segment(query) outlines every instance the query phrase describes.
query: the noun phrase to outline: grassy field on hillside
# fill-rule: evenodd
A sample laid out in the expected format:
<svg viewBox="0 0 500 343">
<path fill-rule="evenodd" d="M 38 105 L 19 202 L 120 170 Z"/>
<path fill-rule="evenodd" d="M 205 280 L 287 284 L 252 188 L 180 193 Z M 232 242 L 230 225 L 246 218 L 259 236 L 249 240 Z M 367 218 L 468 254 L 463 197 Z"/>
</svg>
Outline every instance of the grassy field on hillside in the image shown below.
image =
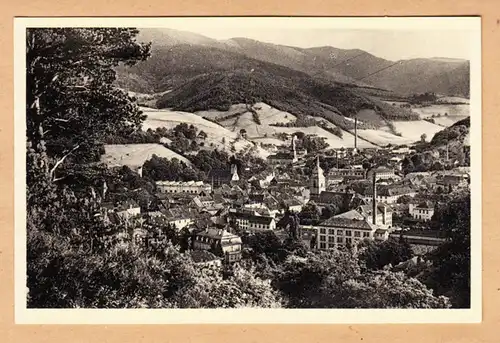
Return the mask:
<svg viewBox="0 0 500 343">
<path fill-rule="evenodd" d="M 150 128 L 155 129 L 159 127 L 163 127 L 171 129 L 181 123 L 193 124 L 199 131 L 203 131 L 207 134 L 207 138 L 204 145 L 208 148 L 231 149 L 231 146 L 234 146 L 235 150 L 238 151 L 249 147 L 253 144 L 248 141 L 243 139 L 238 139 L 238 130 L 233 131 L 215 123 L 205 119 L 198 115 L 187 112 L 164 110 L 142 110 L 147 115 L 147 119 L 143 124 L 143 129 L 146 130 Z M 224 137 L 224 143 L 222 141 Z"/>
<path fill-rule="evenodd" d="M 433 115 L 437 116 L 439 114 L 444 117 L 446 113 L 450 116 L 460 116 L 464 117 L 470 115 L 470 105 L 459 105 L 439 104 L 435 104 L 427 107 L 416 108 L 412 108 L 412 110 L 419 114 L 422 119 L 430 117 Z"/>
<path fill-rule="evenodd" d="M 293 121 L 296 117 L 287 112 L 280 111 L 264 103 L 259 103 L 254 106 L 259 116 L 261 123 L 260 125 L 255 122 L 251 113 L 244 111 L 246 105 L 242 104 L 232 105 L 228 111 L 219 111 L 217 110 L 197 112 L 198 115 L 216 120 L 220 120 L 224 118 L 229 118 L 218 122 L 228 130 L 234 132 L 238 132 L 242 129 L 245 129 L 249 140 L 270 144 L 281 145 L 285 143 L 273 137 L 275 133 L 285 133 L 292 134 L 298 131 L 304 132 L 306 134 L 312 134 L 326 138 L 327 143 L 333 148 L 350 147 L 354 147 L 354 136 L 350 133 L 344 130 L 341 138 L 317 126 L 307 127 L 278 127 L 270 125 L 279 122 Z M 358 139 L 358 147 L 373 147 L 371 143 Z M 244 112 L 237 116 L 232 116 L 232 114 Z M 333 123 L 328 125 L 334 127 Z"/>
<path fill-rule="evenodd" d="M 154 154 L 160 157 L 171 159 L 176 158 L 190 166 L 191 163 L 188 159 L 167 148 L 160 144 L 113 144 L 111 145 L 105 145 L 105 154 L 101 156 L 101 161 L 105 163 L 110 167 L 124 166 L 135 167 L 142 166 L 146 160 L 149 160 Z"/>
</svg>

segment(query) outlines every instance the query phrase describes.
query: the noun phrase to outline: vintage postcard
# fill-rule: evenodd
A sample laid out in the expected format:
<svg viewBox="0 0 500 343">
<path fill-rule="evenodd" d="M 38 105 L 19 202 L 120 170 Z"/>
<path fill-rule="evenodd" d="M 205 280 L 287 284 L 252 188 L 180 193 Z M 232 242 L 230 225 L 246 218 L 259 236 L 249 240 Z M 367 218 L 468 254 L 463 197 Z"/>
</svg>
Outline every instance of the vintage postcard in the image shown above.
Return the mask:
<svg viewBox="0 0 500 343">
<path fill-rule="evenodd" d="M 329 323 L 476 323 L 481 321 L 481 25 L 480 17 L 317 18 L 291 17 L 181 17 L 172 18 L 19 18 L 15 20 L 15 323 L 30 324 Z"/>
</svg>

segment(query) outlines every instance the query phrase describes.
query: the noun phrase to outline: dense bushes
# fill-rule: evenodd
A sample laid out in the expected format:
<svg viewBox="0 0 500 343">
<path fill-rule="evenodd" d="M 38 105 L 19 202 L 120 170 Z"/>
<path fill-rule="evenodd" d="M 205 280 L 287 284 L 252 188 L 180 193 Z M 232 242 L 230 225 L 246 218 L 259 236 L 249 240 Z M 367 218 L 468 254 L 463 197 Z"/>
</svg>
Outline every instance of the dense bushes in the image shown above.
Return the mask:
<svg viewBox="0 0 500 343">
<path fill-rule="evenodd" d="M 204 179 L 204 173 L 201 172 L 189 166 L 175 158 L 171 159 L 164 158 L 153 155 L 151 159 L 145 162 L 143 166 L 143 175 L 156 181 L 160 180 L 179 181 L 185 181 L 200 180 Z"/>
<path fill-rule="evenodd" d="M 429 103 L 435 103 L 438 98 L 436 94 L 434 93 L 427 92 L 425 93 L 412 95 L 410 99 L 410 103 L 414 104 Z"/>
<path fill-rule="evenodd" d="M 360 248 L 360 258 L 365 264 L 368 269 L 378 270 L 390 264 L 394 266 L 409 259 L 414 255 L 411 247 L 405 239 L 401 238 L 399 241 L 391 237 L 389 240 L 381 242 L 371 241 L 365 241 Z"/>
<path fill-rule="evenodd" d="M 447 241 L 436 250 L 431 256 L 435 267 L 427 274 L 427 278 L 422 277 L 423 281 L 430 287 L 436 290 L 437 294 L 443 294 L 449 297 L 455 307 L 466 308 L 470 307 L 470 294 L 471 246 L 470 236 L 471 230 L 471 211 L 470 192 L 460 197 L 447 202 L 443 208 L 439 208 L 434 217 L 433 220 L 439 223 L 439 230 L 446 236 Z"/>
<path fill-rule="evenodd" d="M 292 255 L 281 265 L 276 284 L 283 294 L 286 307 L 295 308 L 446 308 L 450 306 L 448 298 L 434 296 L 432 291 L 419 281 L 404 274 L 387 270 L 377 271 L 362 271 L 355 253 L 346 250 L 311 253 L 304 258 Z"/>
<path fill-rule="evenodd" d="M 457 122 L 451 126 L 441 131 L 436 133 L 432 138 L 431 143 L 434 146 L 445 145 L 450 141 L 459 139 L 462 140 L 469 133 L 470 123 L 470 116 L 465 119 L 461 120 Z"/>
</svg>

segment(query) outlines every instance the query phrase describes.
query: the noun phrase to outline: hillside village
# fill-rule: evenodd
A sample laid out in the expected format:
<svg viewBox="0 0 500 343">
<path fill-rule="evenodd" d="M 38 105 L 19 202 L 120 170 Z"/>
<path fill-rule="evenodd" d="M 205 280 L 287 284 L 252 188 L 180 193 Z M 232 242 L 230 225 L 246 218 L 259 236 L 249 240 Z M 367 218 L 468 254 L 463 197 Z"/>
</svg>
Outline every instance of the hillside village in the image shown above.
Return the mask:
<svg viewBox="0 0 500 343">
<path fill-rule="evenodd" d="M 103 214 L 108 222 L 123 223 L 132 228 L 134 240 L 148 245 L 151 238 L 142 223 L 160 223 L 182 235 L 188 250 L 204 250 L 203 262 L 218 264 L 239 261 L 244 254 L 248 237 L 257 233 L 271 232 L 284 241 L 297 231 L 310 250 L 324 250 L 347 246 L 355 247 L 362 240 L 386 241 L 391 237 L 403 237 L 422 254 L 430 251 L 444 241 L 442 234 L 437 230 L 434 215 L 454 195 L 469 192 L 470 168 L 465 158 L 469 147 L 467 142 L 460 143 L 462 151 L 453 150 L 452 159 L 449 151 L 432 150 L 425 141 L 410 145 L 359 149 L 355 147 L 349 148 L 331 149 L 318 137 L 299 134 L 286 137 L 287 144 L 267 146 L 270 152 L 266 158 L 254 157 L 254 161 L 244 161 L 257 145 L 245 155 L 222 151 L 218 155 L 219 161 L 201 173 L 195 172 L 198 155 L 191 152 L 183 156 L 169 150 L 168 146 L 177 149 L 167 137 L 156 138 L 166 144 L 132 144 L 139 148 L 157 147 L 152 153 L 142 149 L 141 158 L 133 159 L 129 153 L 122 153 L 119 159 L 109 159 L 121 147 L 132 149 L 130 145 L 106 145 L 103 159 L 109 167 L 119 170 L 126 168 L 138 178 L 149 181 L 148 186 L 134 191 L 145 191 L 149 202 L 140 204 L 132 199 L 107 203 L 109 185 L 103 184 Z M 176 139 L 175 133 L 187 128 L 191 133 L 184 136 L 193 138 L 192 143 L 203 142 L 205 136 L 193 126 L 178 124 L 166 136 Z M 414 166 L 412 161 L 424 154 L 429 154 L 434 160 L 432 164 Z M 161 173 L 162 168 L 170 168 L 172 164 L 180 165 L 179 173 Z M 219 249 L 223 237 L 230 237 L 227 249 Z M 298 227 L 290 227 L 290 217 L 297 218 Z M 310 139 L 318 139 L 318 144 L 303 145 Z M 199 155 L 210 154 L 210 150 L 198 150 Z M 161 161 L 152 165 L 147 157 Z M 200 240 L 211 243 L 203 245 L 197 244 Z M 185 168 L 192 172 L 185 175 Z"/>
<path fill-rule="evenodd" d="M 297 48 L 239 38 L 221 41 L 186 32 L 117 28 L 47 28 L 28 31 L 27 146 L 27 304 L 34 308 L 466 308 L 470 306 L 470 157 L 469 61 L 450 59 L 417 59 L 397 62 L 385 60 L 359 50 L 344 50 L 331 47 Z"/>
</svg>

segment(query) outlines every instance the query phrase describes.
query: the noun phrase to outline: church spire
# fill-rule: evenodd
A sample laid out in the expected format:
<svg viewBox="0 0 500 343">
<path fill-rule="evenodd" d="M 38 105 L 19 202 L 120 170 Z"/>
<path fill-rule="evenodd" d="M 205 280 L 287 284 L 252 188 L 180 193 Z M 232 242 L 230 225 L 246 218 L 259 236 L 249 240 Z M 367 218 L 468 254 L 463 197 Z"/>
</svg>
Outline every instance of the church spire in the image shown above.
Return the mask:
<svg viewBox="0 0 500 343">
<path fill-rule="evenodd" d="M 322 193 L 321 192 L 325 191 L 326 181 L 322 168 L 320 167 L 319 156 L 318 154 L 316 157 L 316 168 L 314 168 L 311 176 L 311 180 L 310 193 L 312 197 L 318 196 Z"/>
</svg>

